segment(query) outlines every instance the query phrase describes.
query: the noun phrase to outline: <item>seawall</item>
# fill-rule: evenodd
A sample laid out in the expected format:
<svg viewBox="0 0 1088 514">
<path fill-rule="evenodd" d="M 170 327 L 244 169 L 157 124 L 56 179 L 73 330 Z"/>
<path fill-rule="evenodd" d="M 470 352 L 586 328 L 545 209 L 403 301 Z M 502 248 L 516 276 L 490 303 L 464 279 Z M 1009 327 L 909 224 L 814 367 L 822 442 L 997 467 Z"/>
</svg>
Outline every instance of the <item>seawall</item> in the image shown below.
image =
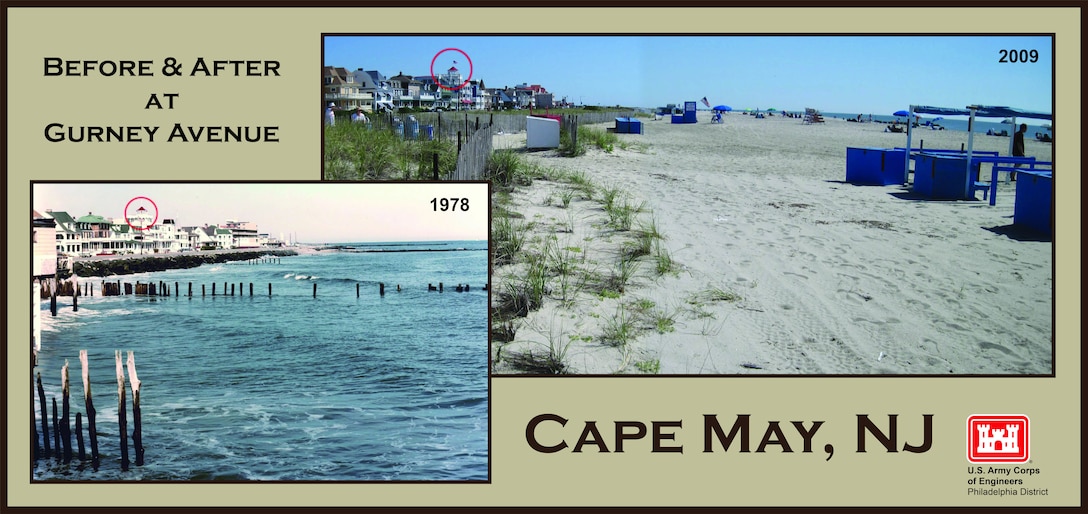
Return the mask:
<svg viewBox="0 0 1088 514">
<path fill-rule="evenodd" d="M 250 251 L 223 251 L 212 253 L 197 252 L 188 254 L 159 254 L 134 257 L 89 260 L 85 259 L 72 263 L 72 272 L 81 277 L 103 277 L 113 275 L 125 275 L 139 273 L 191 268 L 197 267 L 203 264 L 208 264 L 255 259 L 265 256 L 292 256 L 298 253 L 293 250 L 254 250 Z"/>
</svg>

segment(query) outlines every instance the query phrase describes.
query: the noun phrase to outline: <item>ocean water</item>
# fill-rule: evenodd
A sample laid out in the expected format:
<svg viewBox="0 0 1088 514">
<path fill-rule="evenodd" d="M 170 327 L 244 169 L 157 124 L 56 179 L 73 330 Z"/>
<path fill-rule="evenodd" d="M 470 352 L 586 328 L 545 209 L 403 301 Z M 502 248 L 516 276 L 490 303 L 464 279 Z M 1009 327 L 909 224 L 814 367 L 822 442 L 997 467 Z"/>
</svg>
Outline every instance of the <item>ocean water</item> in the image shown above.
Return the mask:
<svg viewBox="0 0 1088 514">
<path fill-rule="evenodd" d="M 97 470 L 75 459 L 67 465 L 49 457 L 34 464 L 33 480 L 120 481 L 481 481 L 489 480 L 488 309 L 486 241 L 374 246 L 355 245 L 359 249 L 412 250 L 466 248 L 462 251 L 325 252 L 281 258 L 279 263 L 253 265 L 239 262 L 112 278 L 128 282 L 156 282 L 179 283 L 181 296 L 79 297 L 77 313 L 67 297 L 58 298 L 58 316 L 50 317 L 48 300 L 42 302 L 42 347 L 35 373 L 41 372 L 47 400 L 61 405 L 61 369 L 66 359 L 70 364 L 73 444 L 75 454 L 75 412 L 84 412 L 84 433 L 88 423 L 84 406 L 79 350 L 88 350 L 101 460 Z M 146 464 L 121 472 L 114 350 L 133 351 L 141 389 L 142 430 Z M 135 460 L 131 437 L 133 426 L 130 389 L 127 400 L 130 459 Z M 222 296 L 224 283 L 245 284 L 242 295 Z M 444 292 L 428 291 L 428 283 L 444 283 Z M 468 292 L 455 292 L 459 282 L 472 285 Z M 96 294 L 101 294 L 100 279 L 90 278 Z M 379 296 L 378 282 L 385 282 L 385 296 Z M 35 417 L 40 418 L 37 396 L 34 392 Z M 193 282 L 193 297 L 187 297 L 188 282 Z M 211 283 L 217 283 L 217 296 L 211 297 Z"/>
<path fill-rule="evenodd" d="M 973 130 L 977 136 L 983 134 L 992 129 L 996 132 L 1006 130 L 1010 135 L 1018 129 L 1007 123 L 1001 123 L 1002 119 L 990 118 L 975 118 Z M 1035 133 L 1047 134 L 1053 137 L 1054 133 L 1042 125 L 1051 123 L 1050 121 L 1025 118 L 1017 118 L 1017 128 L 1021 123 L 1028 124 L 1027 137 L 1031 139 L 1035 139 Z M 948 130 L 967 132 L 968 117 L 944 117 L 934 122 Z M 888 115 L 872 114 L 873 122 L 889 123 L 897 120 L 901 123 L 905 122 L 907 118 Z M 856 117 L 858 113 L 821 113 L 826 117 L 844 119 Z M 921 115 L 921 123 L 934 120 L 937 116 L 928 115 Z M 863 120 L 868 121 L 869 113 L 862 113 Z M 919 126 L 919 130 L 930 130 L 929 127 Z"/>
</svg>

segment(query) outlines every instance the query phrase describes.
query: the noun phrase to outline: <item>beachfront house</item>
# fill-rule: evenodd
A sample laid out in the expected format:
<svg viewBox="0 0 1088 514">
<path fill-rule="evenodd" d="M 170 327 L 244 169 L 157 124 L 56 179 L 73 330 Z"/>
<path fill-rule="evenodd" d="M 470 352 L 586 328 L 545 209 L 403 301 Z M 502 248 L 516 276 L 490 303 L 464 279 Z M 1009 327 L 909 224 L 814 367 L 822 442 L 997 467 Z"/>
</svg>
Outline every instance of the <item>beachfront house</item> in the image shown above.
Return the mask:
<svg viewBox="0 0 1088 514">
<path fill-rule="evenodd" d="M 502 110 L 514 108 L 515 103 L 513 97 L 509 94 L 508 94 L 506 89 L 498 88 L 493 88 L 488 90 L 489 108 L 493 110 Z"/>
<path fill-rule="evenodd" d="M 260 245 L 258 239 L 258 231 L 256 223 L 250 222 L 241 222 L 233 220 L 228 220 L 218 228 L 229 230 L 230 238 L 229 248 L 258 248 Z"/>
<path fill-rule="evenodd" d="M 99 215 L 95 215 L 90 213 L 75 220 L 76 229 L 79 231 L 80 248 L 79 255 L 85 257 L 93 255 L 109 249 L 112 241 L 112 221 Z"/>
<path fill-rule="evenodd" d="M 359 84 L 360 90 L 363 92 L 364 96 L 368 94 L 373 98 L 372 108 L 368 110 L 365 106 L 363 111 L 372 112 L 386 112 L 394 109 L 394 102 L 393 89 L 389 80 L 382 74 L 375 70 L 366 71 L 362 68 L 358 68 L 353 74 L 355 82 Z"/>
<path fill-rule="evenodd" d="M 57 232 L 55 219 L 32 210 L 32 250 L 31 295 L 32 328 L 31 348 L 35 359 L 41 348 L 41 292 L 43 284 L 56 278 L 58 258 L 57 249 Z"/>
<path fill-rule="evenodd" d="M 372 111 L 374 99 L 373 92 L 363 90 L 362 86 L 357 82 L 354 74 L 341 67 L 324 66 L 322 79 L 323 83 L 322 112 L 331 102 L 337 110 L 355 110 L 358 106 L 367 111 Z"/>
<path fill-rule="evenodd" d="M 60 255 L 78 256 L 80 250 L 79 232 L 75 226 L 75 220 L 66 211 L 54 211 L 47 209 L 45 215 L 53 219 L 56 227 L 56 252 Z"/>
<path fill-rule="evenodd" d="M 216 227 L 214 229 L 214 235 L 217 249 L 229 249 L 233 248 L 233 237 L 231 229 Z"/>
<path fill-rule="evenodd" d="M 409 108 L 413 107 L 413 94 L 418 95 L 420 83 L 410 76 L 401 72 L 397 75 L 389 78 L 393 92 L 393 100 L 396 108 Z"/>
</svg>

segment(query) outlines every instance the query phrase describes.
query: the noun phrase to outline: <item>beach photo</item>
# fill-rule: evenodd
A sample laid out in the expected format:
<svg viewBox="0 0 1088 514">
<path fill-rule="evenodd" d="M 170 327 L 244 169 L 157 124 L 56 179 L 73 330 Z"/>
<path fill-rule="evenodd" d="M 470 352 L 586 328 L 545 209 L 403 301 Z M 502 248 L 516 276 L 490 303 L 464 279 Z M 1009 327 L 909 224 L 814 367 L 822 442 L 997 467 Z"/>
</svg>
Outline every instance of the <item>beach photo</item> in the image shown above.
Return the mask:
<svg viewBox="0 0 1088 514">
<path fill-rule="evenodd" d="M 27 452 L 35 481 L 246 482 L 434 482 L 485 483 L 489 481 L 488 222 L 489 183 L 334 183 L 322 182 L 167 183 L 163 182 L 36 182 L 32 184 L 32 353 L 33 443 Z"/>
<path fill-rule="evenodd" d="M 492 238 L 494 245 L 491 345 L 493 373 L 519 375 L 1051 375 L 1053 371 L 1053 91 L 1052 37 L 1010 36 L 695 36 L 398 37 L 325 36 L 321 108 L 325 141 L 323 169 L 326 180 L 469 178 L 493 181 Z M 930 57 L 921 65 L 897 58 L 903 50 Z M 387 151 L 367 151 L 380 136 Z M 378 167 L 368 156 L 392 155 Z M 386 51 L 363 54 L 358 50 L 381 46 Z M 480 156 L 464 159 L 469 143 Z"/>
</svg>

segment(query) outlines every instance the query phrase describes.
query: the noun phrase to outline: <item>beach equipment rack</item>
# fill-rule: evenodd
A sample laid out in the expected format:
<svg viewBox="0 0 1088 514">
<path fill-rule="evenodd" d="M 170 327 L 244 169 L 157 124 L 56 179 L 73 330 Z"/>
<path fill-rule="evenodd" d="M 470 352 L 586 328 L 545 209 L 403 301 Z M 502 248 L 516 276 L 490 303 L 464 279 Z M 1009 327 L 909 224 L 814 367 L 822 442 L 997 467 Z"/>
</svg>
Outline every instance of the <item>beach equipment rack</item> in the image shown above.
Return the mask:
<svg viewBox="0 0 1088 514">
<path fill-rule="evenodd" d="M 617 117 L 615 120 L 615 124 L 614 133 L 619 133 L 642 134 L 642 124 L 639 119 L 632 117 Z"/>
<path fill-rule="evenodd" d="M 1015 128 L 1017 117 L 1052 120 L 1053 114 L 1000 106 L 969 105 L 962 109 L 929 106 L 911 105 L 907 112 L 908 118 L 921 114 L 936 114 L 941 116 L 956 115 L 969 116 L 968 123 L 968 139 L 965 152 L 966 156 L 962 163 L 965 172 L 963 176 L 964 182 L 963 190 L 972 192 L 978 189 L 977 172 L 973 174 L 966 171 L 975 166 L 973 143 L 974 134 L 973 129 L 975 117 L 992 117 L 1008 119 Z M 907 123 L 907 147 L 911 147 L 912 131 L 912 125 Z M 1010 138 L 1008 155 L 1012 156 L 1014 138 Z M 917 172 L 915 179 L 917 183 Z M 975 177 L 972 181 L 971 176 Z"/>
</svg>

